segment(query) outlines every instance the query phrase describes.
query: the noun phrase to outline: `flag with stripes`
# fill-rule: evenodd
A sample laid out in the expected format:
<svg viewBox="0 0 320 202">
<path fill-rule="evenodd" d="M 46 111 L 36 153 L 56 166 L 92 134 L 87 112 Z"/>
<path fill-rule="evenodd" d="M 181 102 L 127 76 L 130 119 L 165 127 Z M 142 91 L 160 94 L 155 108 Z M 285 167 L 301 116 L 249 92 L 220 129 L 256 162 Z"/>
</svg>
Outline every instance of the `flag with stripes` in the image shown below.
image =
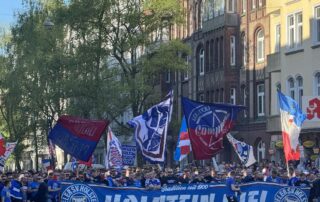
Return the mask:
<svg viewBox="0 0 320 202">
<path fill-rule="evenodd" d="M 181 124 L 181 126 L 179 134 L 178 141 L 174 157 L 175 161 L 180 161 L 184 159 L 192 150 L 190 142 L 189 134 L 187 128 L 185 117 L 184 115 Z"/>
<path fill-rule="evenodd" d="M 280 108 L 280 112 L 282 132 L 283 141 L 285 158 L 286 158 L 287 163 L 289 160 L 300 160 L 299 141 L 299 137 L 301 129 L 303 123 L 306 118 L 306 116 L 302 111 L 300 108 L 298 103 L 290 97 L 283 94 L 279 91 L 278 92 L 278 96 Z"/>
</svg>

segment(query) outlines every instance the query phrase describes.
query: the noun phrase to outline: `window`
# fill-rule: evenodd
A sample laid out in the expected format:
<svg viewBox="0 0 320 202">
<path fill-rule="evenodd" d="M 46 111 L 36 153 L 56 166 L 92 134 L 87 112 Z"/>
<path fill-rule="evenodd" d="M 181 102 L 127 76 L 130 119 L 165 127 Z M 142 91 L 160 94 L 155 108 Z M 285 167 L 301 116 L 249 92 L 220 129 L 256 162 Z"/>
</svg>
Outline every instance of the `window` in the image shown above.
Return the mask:
<svg viewBox="0 0 320 202">
<path fill-rule="evenodd" d="M 184 71 L 183 74 L 183 79 L 184 81 L 188 80 L 189 69 L 190 66 L 189 59 L 190 59 L 189 56 L 186 56 L 185 58 L 187 69 L 188 67 L 188 70 Z"/>
<path fill-rule="evenodd" d="M 235 10 L 235 0 L 230 0 L 226 1 L 228 2 L 228 12 L 234 12 Z"/>
<path fill-rule="evenodd" d="M 276 86 L 276 90 L 281 92 L 281 83 L 277 83 Z M 275 99 L 277 100 L 277 104 L 276 107 L 277 107 L 281 106 L 279 104 L 279 99 Z M 279 112 L 279 110 L 276 111 Z"/>
<path fill-rule="evenodd" d="M 265 144 L 262 140 L 258 143 L 257 148 L 257 161 L 260 162 L 264 159 L 265 159 Z"/>
<path fill-rule="evenodd" d="M 259 30 L 257 33 L 257 41 L 256 45 L 257 44 L 256 48 L 257 58 L 257 62 L 263 62 L 264 60 L 264 34 L 263 30 Z"/>
<path fill-rule="evenodd" d="M 217 89 L 215 95 L 215 102 L 219 102 L 219 89 Z"/>
<path fill-rule="evenodd" d="M 289 78 L 288 81 L 288 94 L 289 94 L 291 98 L 295 99 L 295 92 L 294 79 L 293 78 Z"/>
<path fill-rule="evenodd" d="M 320 41 L 320 6 L 316 6 L 318 7 L 315 7 L 314 16 L 314 35 L 313 33 L 314 42 L 319 43 Z"/>
<path fill-rule="evenodd" d="M 165 75 L 165 81 L 166 83 L 170 83 L 171 79 L 171 75 L 170 71 L 167 71 Z"/>
<path fill-rule="evenodd" d="M 204 75 L 204 49 L 202 49 L 200 50 L 199 59 L 199 73 L 200 75 Z"/>
<path fill-rule="evenodd" d="M 245 67 L 247 62 L 247 57 L 246 59 L 247 53 L 247 47 L 245 35 L 243 35 L 242 38 L 242 63 L 243 67 Z"/>
<path fill-rule="evenodd" d="M 242 87 L 243 102 L 243 106 L 246 106 L 247 104 L 247 90 L 245 86 Z M 244 112 L 244 117 L 247 117 L 247 110 L 243 110 Z"/>
<path fill-rule="evenodd" d="M 252 10 L 256 9 L 256 0 L 252 0 Z"/>
<path fill-rule="evenodd" d="M 314 93 L 318 96 L 320 96 L 320 72 L 318 72 L 315 76 L 315 85 L 316 91 L 315 89 L 316 92 Z"/>
<path fill-rule="evenodd" d="M 220 67 L 223 68 L 224 64 L 224 41 L 222 36 L 220 39 L 220 47 L 219 45 L 220 50 L 219 48 L 220 53 L 220 57 L 219 62 L 220 60 Z"/>
<path fill-rule="evenodd" d="M 288 16 L 287 21 L 287 35 L 288 33 L 287 40 L 287 48 L 289 49 L 293 49 L 301 46 L 302 45 L 303 35 L 302 13 L 303 12 L 300 12 L 298 13 L 292 14 Z"/>
<path fill-rule="evenodd" d="M 225 0 L 216 0 L 212 3 L 214 3 L 214 17 L 216 17 L 223 14 L 224 12 L 224 6 Z"/>
<path fill-rule="evenodd" d="M 262 0 L 258 0 L 258 3 L 259 7 L 262 7 L 263 3 Z"/>
<path fill-rule="evenodd" d="M 280 44 L 281 34 L 280 36 L 281 28 L 279 23 L 277 26 L 276 24 L 275 33 L 275 51 L 276 53 L 280 51 Z"/>
<path fill-rule="evenodd" d="M 200 94 L 199 96 L 199 100 L 200 102 L 204 102 L 204 94 Z"/>
<path fill-rule="evenodd" d="M 264 116 L 265 114 L 264 109 L 264 105 L 265 93 L 264 84 L 259 84 L 257 87 L 257 96 L 258 104 L 257 102 L 258 106 L 257 106 L 258 108 L 258 116 Z"/>
<path fill-rule="evenodd" d="M 230 88 L 230 104 L 231 104 L 235 105 L 236 103 L 236 89 L 234 88 Z"/>
<path fill-rule="evenodd" d="M 242 0 L 242 13 L 246 13 L 247 4 L 247 0 Z"/>
<path fill-rule="evenodd" d="M 230 36 L 230 65 L 233 66 L 235 65 L 236 55 L 235 50 L 236 52 L 235 45 L 235 36 Z"/>
<path fill-rule="evenodd" d="M 220 53 L 221 55 L 220 50 L 220 43 L 218 38 L 216 41 L 215 57 L 215 64 L 216 68 L 219 68 L 220 67 L 220 63 L 219 58 L 220 60 Z"/>
<path fill-rule="evenodd" d="M 224 90 L 222 87 L 220 90 L 220 102 L 223 103 L 224 101 Z"/>
<path fill-rule="evenodd" d="M 303 88 L 303 79 L 300 75 L 299 78 L 298 76 L 296 80 L 297 82 L 297 87 L 298 99 L 298 103 L 300 107 L 301 108 L 302 108 L 302 104 Z"/>
</svg>

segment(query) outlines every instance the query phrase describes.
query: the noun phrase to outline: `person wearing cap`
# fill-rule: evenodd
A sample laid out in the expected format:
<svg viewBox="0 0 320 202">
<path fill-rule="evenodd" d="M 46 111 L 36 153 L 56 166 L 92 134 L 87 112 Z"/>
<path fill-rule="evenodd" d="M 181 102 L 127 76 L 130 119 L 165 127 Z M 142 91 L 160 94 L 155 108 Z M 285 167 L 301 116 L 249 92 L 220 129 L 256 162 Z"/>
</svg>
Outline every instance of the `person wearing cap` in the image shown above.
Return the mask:
<svg viewBox="0 0 320 202">
<path fill-rule="evenodd" d="M 238 202 L 238 200 L 236 196 L 236 192 L 240 192 L 240 189 L 237 185 L 236 187 L 234 176 L 235 176 L 235 172 L 234 171 L 230 171 L 228 174 L 228 177 L 226 179 L 226 187 L 227 187 L 226 191 L 226 195 L 228 202 Z"/>
</svg>

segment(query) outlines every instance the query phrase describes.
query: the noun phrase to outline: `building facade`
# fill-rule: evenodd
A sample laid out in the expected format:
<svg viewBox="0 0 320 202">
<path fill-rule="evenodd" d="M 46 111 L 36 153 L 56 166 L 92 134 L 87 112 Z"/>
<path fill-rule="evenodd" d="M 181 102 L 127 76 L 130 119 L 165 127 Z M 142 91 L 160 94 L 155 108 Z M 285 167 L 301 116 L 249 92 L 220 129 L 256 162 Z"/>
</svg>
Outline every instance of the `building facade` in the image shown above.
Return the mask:
<svg viewBox="0 0 320 202">
<path fill-rule="evenodd" d="M 285 94 L 290 96 L 297 101 L 300 106 L 307 115 L 308 119 L 304 122 L 300 136 L 301 149 L 303 149 L 305 158 L 314 158 L 319 154 L 320 138 L 319 111 L 320 105 L 320 60 L 318 59 L 320 56 L 320 0 L 302 0 L 300 1 L 270 1 L 267 12 L 270 17 L 270 35 L 271 53 L 268 57 L 268 66 L 267 71 L 270 77 L 270 87 L 271 89 L 269 102 L 270 104 L 270 115 L 267 122 L 267 130 L 271 137 L 271 150 L 274 150 L 272 159 L 279 160 L 283 158 L 283 153 L 281 145 L 282 140 L 277 97 L 277 88 Z"/>
</svg>

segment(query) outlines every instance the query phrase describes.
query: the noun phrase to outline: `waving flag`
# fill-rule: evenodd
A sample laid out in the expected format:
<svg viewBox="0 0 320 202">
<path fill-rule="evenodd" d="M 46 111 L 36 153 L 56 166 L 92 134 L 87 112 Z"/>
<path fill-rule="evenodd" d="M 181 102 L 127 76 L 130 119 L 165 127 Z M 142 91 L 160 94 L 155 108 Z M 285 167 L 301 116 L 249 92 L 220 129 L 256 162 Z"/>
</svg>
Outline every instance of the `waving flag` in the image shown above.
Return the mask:
<svg viewBox="0 0 320 202">
<path fill-rule="evenodd" d="M 228 141 L 231 143 L 235 151 L 240 159 L 243 165 L 244 164 L 247 168 L 256 162 L 253 152 L 253 147 L 249 145 L 244 142 L 243 142 L 236 140 L 230 133 L 228 134 L 227 135 Z"/>
<path fill-rule="evenodd" d="M 285 156 L 287 162 L 290 160 L 299 160 L 300 156 L 299 147 L 299 136 L 301 129 L 302 124 L 306 118 L 306 115 L 302 113 L 302 112 L 297 102 L 290 97 L 288 96 L 283 95 L 279 90 L 278 92 L 278 96 L 280 108 L 281 124 L 282 130 L 283 144 Z"/>
<path fill-rule="evenodd" d="M 2 171 L 5 165 L 6 160 L 7 160 L 15 148 L 17 143 L 18 142 L 10 142 L 6 143 L 5 149 L 5 153 L 0 156 L 0 168 Z M 2 136 L 0 134 L 1 138 L 2 139 L 4 140 Z"/>
<path fill-rule="evenodd" d="M 196 102 L 184 97 L 182 99 L 183 110 L 186 118 L 186 120 L 193 153 L 196 160 L 210 159 L 218 152 L 223 148 L 223 137 L 230 131 L 233 126 L 237 116 L 237 112 L 245 108 L 240 106 L 225 104 L 213 104 Z"/>
<path fill-rule="evenodd" d="M 185 117 L 184 115 L 181 124 L 181 126 L 179 134 L 178 141 L 175 153 L 174 160 L 176 161 L 180 161 L 184 159 L 190 152 L 192 150 L 190 142 L 189 134 L 188 133 L 186 121 Z"/>
<path fill-rule="evenodd" d="M 106 168 L 121 168 L 123 164 L 122 163 L 122 154 L 121 143 L 113 133 L 110 127 L 109 126 L 107 137 L 107 149 L 106 153 L 105 164 Z"/>
<path fill-rule="evenodd" d="M 47 170 L 49 170 L 51 166 L 51 159 L 42 159 L 42 167 L 46 169 Z"/>
<path fill-rule="evenodd" d="M 61 116 L 55 126 L 51 131 L 49 135 L 49 139 L 56 145 L 57 145 L 66 152 L 72 156 L 79 160 L 88 162 L 95 148 L 100 139 L 102 134 L 105 130 L 108 124 L 107 121 L 91 120 L 82 119 L 77 117 L 67 116 Z"/>
<path fill-rule="evenodd" d="M 156 105 L 155 105 L 150 108 L 143 114 L 134 118 L 130 121 L 128 123 L 130 126 L 135 128 L 135 137 L 137 144 L 138 144 L 143 155 L 146 159 L 152 162 L 164 162 L 165 158 L 166 141 L 167 135 L 167 130 L 172 110 L 171 105 L 172 107 L 172 95 L 170 97 Z"/>
</svg>

